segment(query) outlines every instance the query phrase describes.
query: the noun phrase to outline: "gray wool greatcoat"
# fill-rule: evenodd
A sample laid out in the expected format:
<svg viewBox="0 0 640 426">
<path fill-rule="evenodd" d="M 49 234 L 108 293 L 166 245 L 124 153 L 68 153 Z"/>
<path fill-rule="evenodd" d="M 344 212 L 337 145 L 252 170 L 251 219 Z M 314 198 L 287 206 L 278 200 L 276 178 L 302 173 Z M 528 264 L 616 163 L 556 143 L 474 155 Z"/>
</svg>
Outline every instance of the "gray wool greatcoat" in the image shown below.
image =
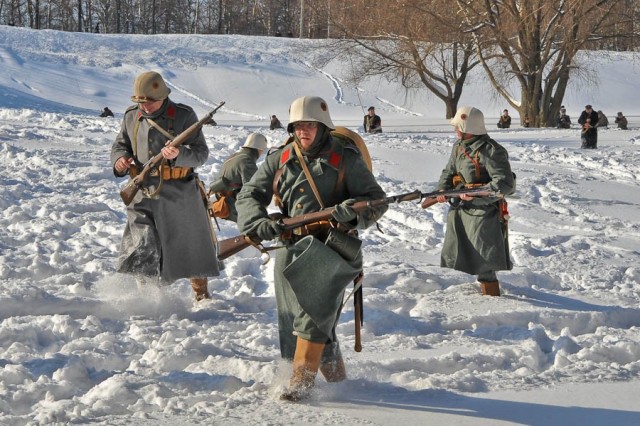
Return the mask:
<svg viewBox="0 0 640 426">
<path fill-rule="evenodd" d="M 210 190 L 215 193 L 224 192 L 228 193 L 227 199 L 230 210 L 230 214 L 226 219 L 232 221 L 237 221 L 237 211 L 235 206 L 236 196 L 246 182 L 248 182 L 258 169 L 256 163 L 259 157 L 259 151 L 253 148 L 243 147 L 242 149 L 227 159 L 223 164 L 222 170 L 217 178 L 210 184 Z"/>
<path fill-rule="evenodd" d="M 462 201 L 458 199 L 451 199 L 447 220 L 446 233 L 441 255 L 441 266 L 476 275 L 484 272 L 513 269 L 509 254 L 507 227 L 501 218 L 498 200 L 492 197 L 477 197 L 470 201 Z M 506 195 L 512 194 L 515 189 L 515 178 L 511 170 L 507 150 L 485 134 L 465 140 L 459 140 L 454 144 L 450 158 L 440 177 L 438 188 L 442 190 L 454 189 L 453 177 L 458 174 L 462 179 L 462 184 L 487 184 Z"/>
<path fill-rule="evenodd" d="M 217 260 L 217 245 L 208 214 L 199 189 L 196 174 L 192 173 L 183 179 L 163 180 L 158 197 L 148 198 L 140 190 L 126 210 L 127 218 L 118 260 L 118 272 L 127 273 L 150 277 L 159 277 L 166 284 L 181 278 L 201 278 L 219 275 L 219 264 Z M 120 131 L 111 149 L 111 162 L 115 176 L 121 177 L 114 166 L 119 157 L 133 157 L 139 166 L 145 163 L 165 146 L 168 138 L 150 125 L 137 105 L 129 108 L 125 113 Z M 188 106 L 174 103 L 167 99 L 161 108 L 150 117 L 159 125 L 170 133 L 177 135 L 197 121 L 196 113 Z M 169 162 L 172 166 L 194 168 L 205 163 L 209 153 L 203 133 L 199 131 L 180 146 L 178 156 Z M 151 192 L 158 187 L 160 180 L 156 175 L 147 178 Z"/>
<path fill-rule="evenodd" d="M 358 253 L 357 258 L 349 263 L 316 237 L 308 236 L 298 242 L 284 241 L 285 248 L 277 250 L 274 270 L 281 353 L 283 358 L 292 359 L 295 353 L 296 336 L 318 343 L 334 343 L 325 347 L 325 357 L 330 347 L 337 348 L 335 325 L 338 320 L 345 289 L 362 269 L 362 252 Z M 274 194 L 274 178 L 278 169 L 284 169 L 277 184 L 277 191 L 282 199 L 284 214 L 291 217 L 319 211 L 320 206 L 297 158 L 291 142 L 271 152 L 250 181 L 244 185 L 237 198 L 238 218 L 238 227 L 245 235 L 255 235 L 257 229 L 266 221 L 270 221 L 267 211 Z M 373 200 L 385 197 L 385 193 L 367 168 L 357 148 L 329 135 L 320 155 L 312 159 L 304 157 L 325 206 L 329 207 L 348 199 L 363 200 Z M 357 219 L 357 228 L 363 229 L 372 225 L 386 211 L 385 207 L 359 213 Z M 340 166 L 345 171 L 344 182 L 340 189 L 335 190 Z M 314 250 L 304 251 L 309 241 Z"/>
</svg>

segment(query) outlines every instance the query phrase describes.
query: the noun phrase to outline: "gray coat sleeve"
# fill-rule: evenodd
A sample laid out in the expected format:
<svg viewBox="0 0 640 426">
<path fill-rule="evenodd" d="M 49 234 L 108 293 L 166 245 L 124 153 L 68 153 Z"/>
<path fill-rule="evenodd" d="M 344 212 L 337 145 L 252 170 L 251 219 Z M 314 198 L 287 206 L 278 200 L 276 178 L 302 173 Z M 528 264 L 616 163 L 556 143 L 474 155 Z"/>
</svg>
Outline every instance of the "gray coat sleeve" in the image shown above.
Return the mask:
<svg viewBox="0 0 640 426">
<path fill-rule="evenodd" d="M 174 165 L 180 167 L 197 167 L 203 164 L 207 161 L 209 154 L 209 150 L 203 133 L 200 128 L 196 133 L 196 134 L 183 143 L 179 148 L 180 153 L 179 154 L 174 161 Z M 190 126 L 198 121 L 197 116 L 193 110 L 190 110 L 190 113 L 187 117 L 184 124 L 184 129 L 186 129 Z"/>
<path fill-rule="evenodd" d="M 247 235 L 255 235 L 258 228 L 265 222 L 271 221 L 268 215 L 267 207 L 270 205 L 273 195 L 273 181 L 277 167 L 279 163 L 279 154 L 271 154 L 261 165 L 253 176 L 242 188 L 236 198 L 236 208 L 238 211 L 238 219 L 237 224 L 240 231 Z"/>
</svg>

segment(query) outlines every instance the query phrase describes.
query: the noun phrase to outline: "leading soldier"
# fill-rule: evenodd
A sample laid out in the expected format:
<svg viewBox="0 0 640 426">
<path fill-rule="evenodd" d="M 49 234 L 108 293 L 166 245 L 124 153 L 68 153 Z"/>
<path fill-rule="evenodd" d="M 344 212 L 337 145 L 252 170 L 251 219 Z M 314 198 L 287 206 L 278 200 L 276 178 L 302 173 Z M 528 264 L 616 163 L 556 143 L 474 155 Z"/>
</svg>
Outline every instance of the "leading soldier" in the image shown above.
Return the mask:
<svg viewBox="0 0 640 426">
<path fill-rule="evenodd" d="M 168 146 L 169 141 L 198 121 L 195 112 L 188 106 L 172 102 L 168 97 L 170 90 L 160 74 L 151 71 L 141 73 L 135 80 L 132 101 L 136 104 L 126 110 L 119 133 L 112 147 L 111 160 L 115 177 L 128 175 L 134 177 L 146 162 L 158 153 L 162 153 L 163 163 L 146 181 L 150 185 L 137 193 L 126 209 L 127 221 L 120 249 L 118 265 L 118 272 L 134 274 L 139 284 L 167 284 L 181 278 L 189 278 L 197 301 L 209 298 L 207 277 L 220 275 L 215 238 L 194 168 L 204 164 L 208 157 L 209 151 L 201 130 L 178 147 Z"/>
<path fill-rule="evenodd" d="M 271 240 L 278 237 L 286 248 L 277 251 L 274 271 L 281 354 L 284 359 L 293 360 L 293 370 L 288 389 L 281 395 L 281 399 L 295 401 L 306 398 L 314 384 L 318 368 L 329 382 L 340 381 L 347 377 L 335 330 L 340 314 L 345 287 L 362 272 L 362 253 L 355 229 L 363 229 L 375 223 L 386 210 L 386 206 L 376 209 L 355 213 L 350 205 L 356 201 L 381 199 L 386 195 L 378 184 L 356 147 L 345 143 L 330 134 L 334 127 L 326 102 L 319 97 L 306 96 L 292 101 L 288 128 L 291 142 L 270 153 L 251 180 L 245 185 L 237 196 L 238 227 L 244 234 L 257 240 Z M 266 213 L 273 197 L 285 216 L 296 216 L 318 211 L 324 207 L 335 206 L 332 221 L 294 230 L 289 237 L 282 235 L 282 227 Z M 339 240 L 351 249 L 340 254 L 327 244 Z"/>
</svg>

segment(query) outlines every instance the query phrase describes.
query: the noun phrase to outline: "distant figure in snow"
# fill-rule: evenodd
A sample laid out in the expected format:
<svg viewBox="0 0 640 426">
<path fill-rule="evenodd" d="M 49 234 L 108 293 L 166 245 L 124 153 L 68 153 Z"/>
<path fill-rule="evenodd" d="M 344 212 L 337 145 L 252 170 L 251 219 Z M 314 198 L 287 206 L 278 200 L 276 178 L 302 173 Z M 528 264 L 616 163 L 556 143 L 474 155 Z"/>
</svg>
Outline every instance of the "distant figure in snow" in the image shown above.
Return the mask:
<svg viewBox="0 0 640 426">
<path fill-rule="evenodd" d="M 577 122 L 582 125 L 581 136 L 581 148 L 592 149 L 597 149 L 597 140 L 598 114 L 593 109 L 591 105 L 586 105 L 584 110 Z"/>
<path fill-rule="evenodd" d="M 557 121 L 557 128 L 561 128 L 568 129 L 571 127 L 571 121 L 569 116 L 567 115 L 566 110 L 564 106 L 561 106 L 559 114 Z"/>
<path fill-rule="evenodd" d="M 497 125 L 498 128 L 510 128 L 511 122 L 511 117 L 509 114 L 507 109 L 505 109 L 500 117 L 498 122 Z"/>
<path fill-rule="evenodd" d="M 530 127 L 530 120 L 527 114 L 525 114 L 523 121 L 522 126 L 526 128 Z"/>
<path fill-rule="evenodd" d="M 372 106 L 368 108 L 368 114 L 364 116 L 363 126 L 366 133 L 382 133 L 381 122 L 381 118 L 375 114 L 375 108 Z"/>
<path fill-rule="evenodd" d="M 602 110 L 598 110 L 597 112 L 598 116 L 598 127 L 601 128 L 608 128 L 608 123 L 609 125 L 608 119 L 605 115 Z"/>
<path fill-rule="evenodd" d="M 209 117 L 209 118 L 204 124 L 206 125 L 217 126 L 217 122 L 212 118 L 214 117 Z"/>
<path fill-rule="evenodd" d="M 622 112 L 618 112 L 616 117 L 615 122 L 616 123 L 618 128 L 622 130 L 628 130 L 627 125 L 628 127 L 628 122 L 626 118 L 623 114 Z"/>
<path fill-rule="evenodd" d="M 280 121 L 277 117 L 276 115 L 272 115 L 271 118 L 270 126 L 270 130 L 280 129 L 283 128 L 283 127 Z"/>
<path fill-rule="evenodd" d="M 112 111 L 107 107 L 104 107 L 103 111 L 100 115 L 100 117 L 114 117 L 114 115 Z"/>
</svg>

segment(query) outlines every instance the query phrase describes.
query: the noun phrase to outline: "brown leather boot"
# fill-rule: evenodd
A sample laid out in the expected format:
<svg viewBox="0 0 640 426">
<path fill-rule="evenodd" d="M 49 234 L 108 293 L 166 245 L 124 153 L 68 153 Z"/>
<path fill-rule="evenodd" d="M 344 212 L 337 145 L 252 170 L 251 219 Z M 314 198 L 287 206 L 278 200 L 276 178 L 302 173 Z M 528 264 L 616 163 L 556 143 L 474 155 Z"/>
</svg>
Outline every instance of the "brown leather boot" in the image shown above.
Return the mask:
<svg viewBox="0 0 640 426">
<path fill-rule="evenodd" d="M 299 401 L 308 398 L 315 383 L 315 378 L 320 365 L 320 362 L 325 345 L 324 343 L 315 343 L 298 337 L 297 340 L 293 363 L 293 372 L 287 390 L 280 395 L 280 400 Z"/>
<path fill-rule="evenodd" d="M 206 299 L 210 299 L 210 295 L 208 291 L 208 278 L 191 278 L 190 281 L 192 288 L 195 293 L 195 300 L 198 301 Z"/>
<path fill-rule="evenodd" d="M 494 296 L 500 296 L 500 294 L 499 281 L 495 280 L 497 281 L 480 281 L 482 293 L 483 295 Z"/>
</svg>

